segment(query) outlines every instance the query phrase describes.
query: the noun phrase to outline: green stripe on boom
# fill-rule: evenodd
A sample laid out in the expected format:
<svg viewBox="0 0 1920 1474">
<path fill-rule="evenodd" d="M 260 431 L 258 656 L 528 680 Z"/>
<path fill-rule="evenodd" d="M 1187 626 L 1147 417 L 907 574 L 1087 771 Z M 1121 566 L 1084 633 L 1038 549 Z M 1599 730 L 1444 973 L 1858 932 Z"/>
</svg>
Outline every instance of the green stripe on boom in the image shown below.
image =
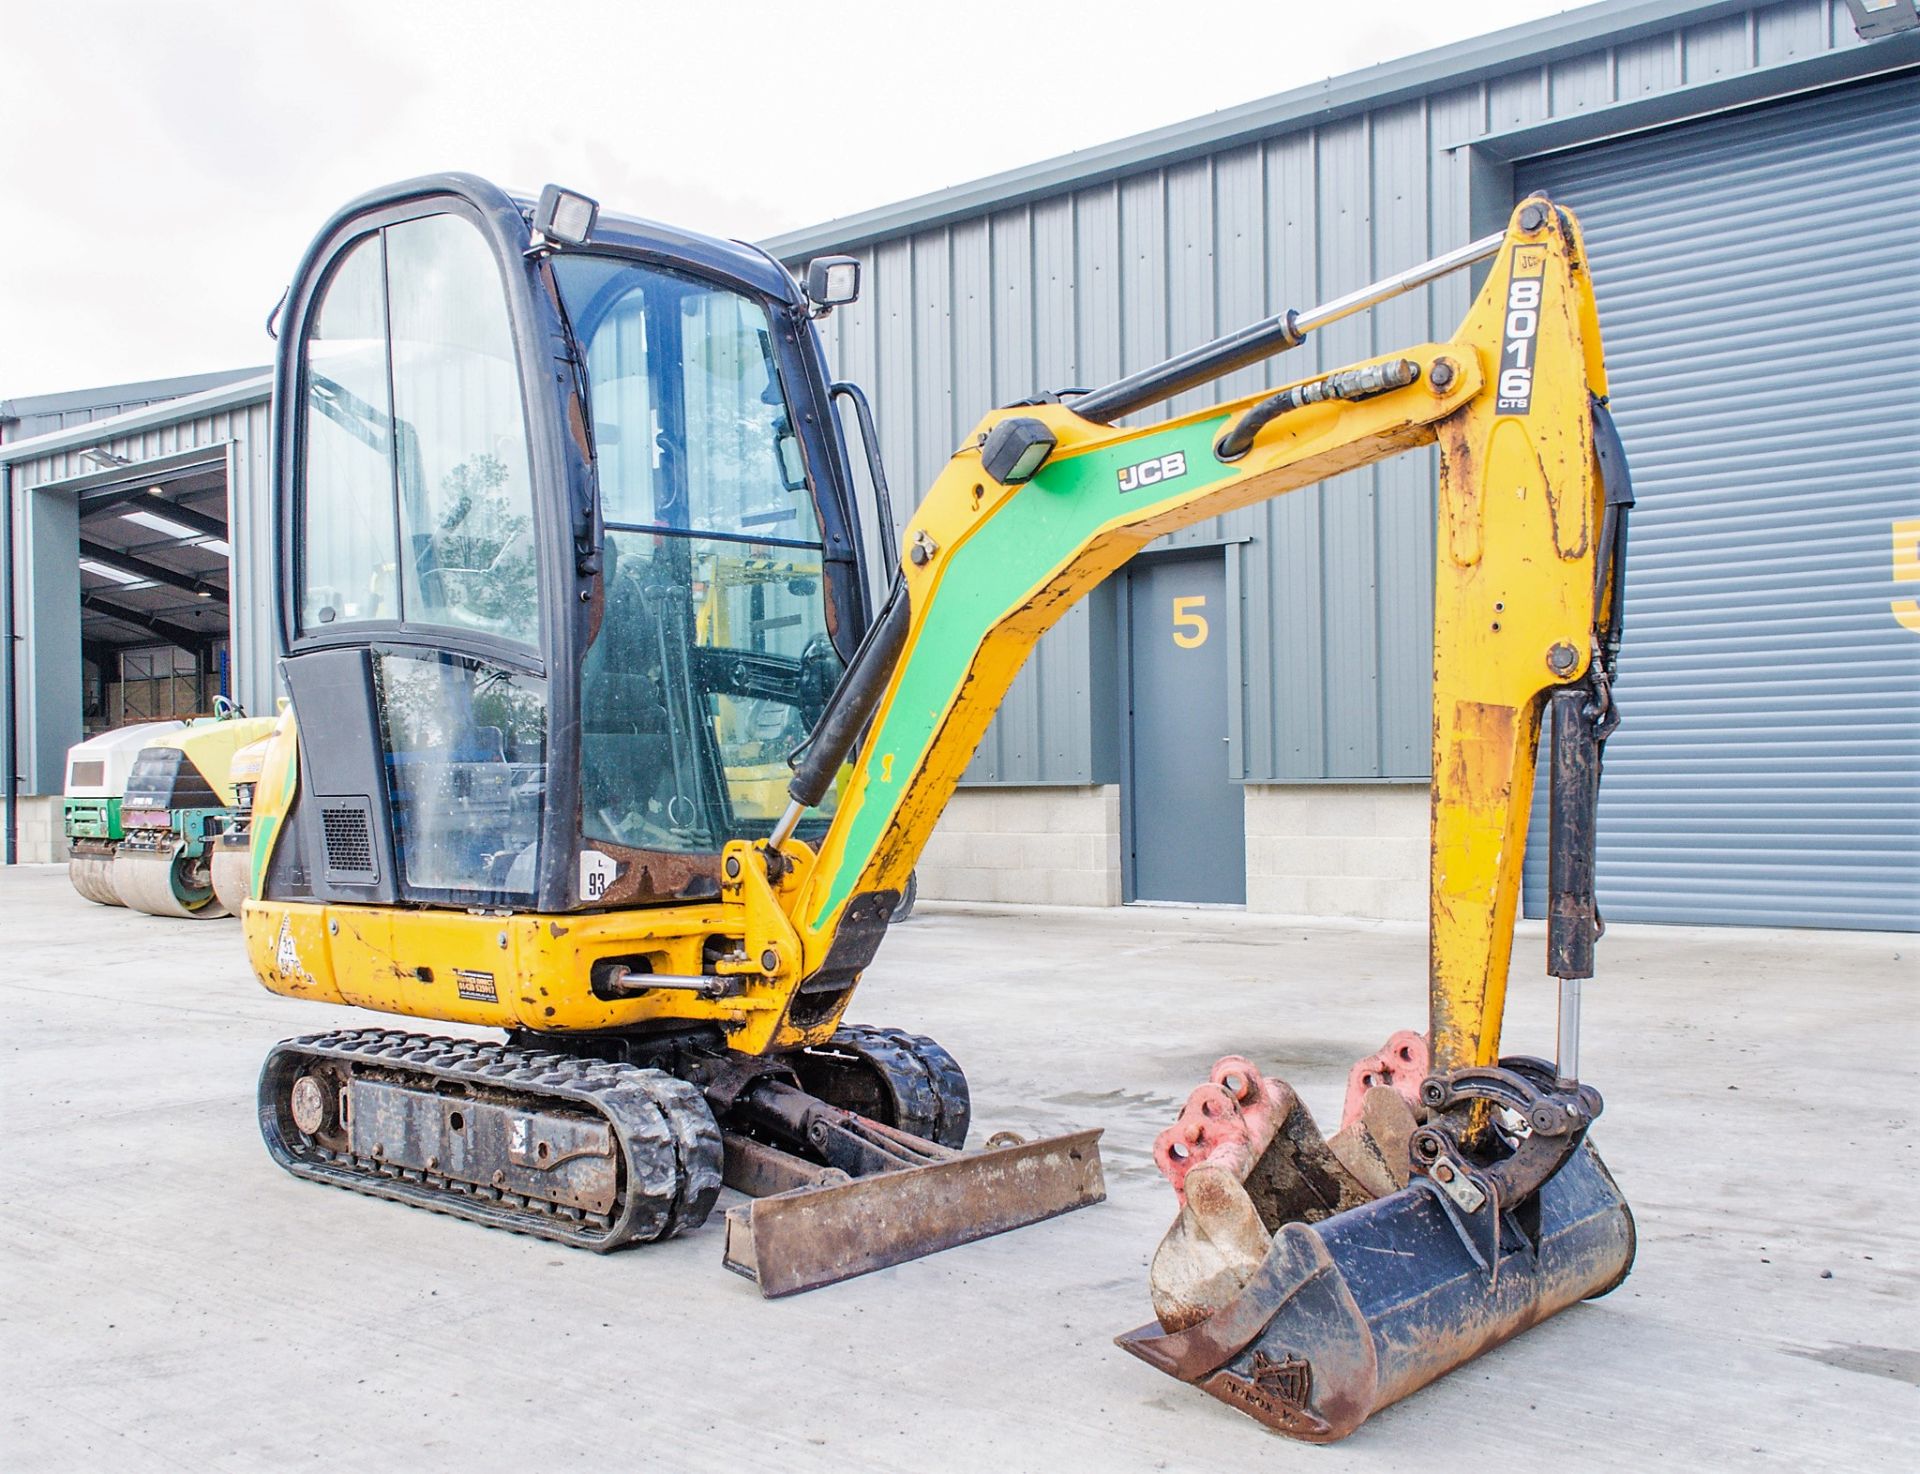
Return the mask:
<svg viewBox="0 0 1920 1474">
<path fill-rule="evenodd" d="M 1122 468 L 1184 450 L 1190 472 L 1172 484 L 1184 498 L 1212 483 L 1196 477 L 1217 468 L 1211 446 L 1228 417 L 1223 415 L 1062 459 L 1046 466 L 955 551 L 883 721 L 860 756 L 867 784 L 856 807 L 839 815 L 848 826 L 843 860 L 809 923 L 818 928 L 843 905 L 883 839 L 910 775 L 917 771 L 979 648 L 995 626 L 1020 606 L 1103 525 L 1138 506 L 1145 492 L 1120 493 L 1117 475 Z M 882 782 L 880 758 L 892 754 L 891 781 Z"/>
</svg>

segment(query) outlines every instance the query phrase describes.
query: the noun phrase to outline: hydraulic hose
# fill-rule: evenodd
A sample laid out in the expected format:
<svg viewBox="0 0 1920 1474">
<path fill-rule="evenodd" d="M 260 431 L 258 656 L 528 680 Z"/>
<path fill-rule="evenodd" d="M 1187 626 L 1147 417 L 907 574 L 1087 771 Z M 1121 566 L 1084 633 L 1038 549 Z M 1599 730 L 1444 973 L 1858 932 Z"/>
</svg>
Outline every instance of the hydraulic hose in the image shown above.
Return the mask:
<svg viewBox="0 0 1920 1474">
<path fill-rule="evenodd" d="M 1282 416 L 1304 406 L 1329 400 L 1360 400 L 1411 384 L 1419 377 L 1419 365 L 1410 359 L 1395 359 L 1341 372 L 1283 390 L 1254 405 L 1220 436 L 1214 445 L 1215 456 L 1224 463 L 1238 460 L 1250 450 L 1258 431 Z"/>
<path fill-rule="evenodd" d="M 794 772 L 788 786 L 790 803 L 771 834 L 769 844 L 775 848 L 791 835 L 805 811 L 820 804 L 838 771 L 875 712 L 903 650 L 911 620 L 911 605 L 904 582 L 897 583 L 848 667 L 808 740 L 792 758 Z"/>
</svg>

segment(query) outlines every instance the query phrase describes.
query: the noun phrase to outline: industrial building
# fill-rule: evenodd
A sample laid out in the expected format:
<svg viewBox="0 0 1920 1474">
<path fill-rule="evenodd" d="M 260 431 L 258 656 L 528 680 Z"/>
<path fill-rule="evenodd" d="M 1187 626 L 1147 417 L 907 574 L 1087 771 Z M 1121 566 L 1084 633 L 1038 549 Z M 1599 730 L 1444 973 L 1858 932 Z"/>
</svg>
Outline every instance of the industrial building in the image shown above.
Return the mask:
<svg viewBox="0 0 1920 1474">
<path fill-rule="evenodd" d="M 1589 237 L 1618 414 L 1637 488 L 1620 701 L 1627 723 L 1610 744 L 1601 818 L 1600 897 L 1610 918 L 1920 930 L 1920 346 L 1920 26 L 1888 30 L 1887 8 L 1820 0 L 1614 0 L 767 242 L 789 264 L 846 251 L 866 264 L 863 297 L 825 322 L 834 371 L 869 388 L 901 514 L 984 409 L 1046 391 L 1098 384 L 1288 306 L 1305 308 L 1502 226 L 1515 201 L 1539 189 L 1578 210 Z M 1426 909 L 1434 461 L 1423 451 L 1166 539 L 1049 633 L 990 733 L 920 867 L 924 895 L 1076 904 L 1215 903 L 1277 913 L 1417 919 Z M 0 405 L 6 524 L 8 858 L 54 857 L 62 754 L 85 731 L 223 688 L 257 712 L 275 698 L 266 377 Z M 1298 352 L 1172 403 L 1172 412 L 1452 332 L 1473 288 L 1461 275 L 1323 332 Z"/>
</svg>

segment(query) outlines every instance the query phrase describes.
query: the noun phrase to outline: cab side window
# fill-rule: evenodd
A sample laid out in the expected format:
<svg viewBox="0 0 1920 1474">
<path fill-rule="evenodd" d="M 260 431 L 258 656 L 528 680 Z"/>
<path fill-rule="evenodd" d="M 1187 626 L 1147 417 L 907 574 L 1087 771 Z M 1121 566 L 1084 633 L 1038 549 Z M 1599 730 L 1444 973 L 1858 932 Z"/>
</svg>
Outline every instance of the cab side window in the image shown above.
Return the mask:
<svg viewBox="0 0 1920 1474">
<path fill-rule="evenodd" d="M 302 442 L 305 452 L 300 538 L 304 572 L 300 611 L 302 629 L 324 628 L 334 623 L 399 619 L 398 559 L 390 447 L 393 429 L 388 390 L 383 242 L 377 233 L 352 246 L 335 268 L 303 347 Z"/>
<path fill-rule="evenodd" d="M 396 222 L 353 246 L 332 274 L 303 348 L 302 631 L 312 632 L 344 621 L 393 621 L 474 631 L 525 645 L 537 645 L 540 628 L 526 419 L 503 283 L 479 229 L 463 216 L 438 214 Z"/>
<path fill-rule="evenodd" d="M 438 215 L 401 222 L 386 231 L 404 604 L 409 622 L 462 627 L 533 645 L 539 634 L 530 480 L 521 393 L 505 300 L 493 256 L 474 227 L 461 217 Z"/>
</svg>

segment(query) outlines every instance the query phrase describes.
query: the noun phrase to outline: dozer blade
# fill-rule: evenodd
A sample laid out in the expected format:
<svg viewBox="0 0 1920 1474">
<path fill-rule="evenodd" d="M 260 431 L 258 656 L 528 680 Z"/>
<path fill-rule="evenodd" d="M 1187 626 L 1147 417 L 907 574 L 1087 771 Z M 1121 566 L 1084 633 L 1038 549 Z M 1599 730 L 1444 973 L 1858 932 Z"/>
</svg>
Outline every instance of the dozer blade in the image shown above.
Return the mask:
<svg viewBox="0 0 1920 1474">
<path fill-rule="evenodd" d="M 850 1180 L 803 1186 L 731 1208 L 727 1212 L 725 1258 L 727 1267 L 756 1281 L 765 1297 L 774 1298 L 810 1290 L 1102 1202 L 1106 1196 L 1096 1128 L 1014 1145 L 994 1147 Z"/>
<path fill-rule="evenodd" d="M 1439 1190 L 1426 1180 L 1315 1223 L 1288 1222 L 1275 1236 L 1266 1259 L 1237 1296 L 1206 1319 L 1180 1332 L 1165 1334 L 1157 1321 L 1116 1339 L 1130 1353 L 1242 1410 L 1270 1428 L 1310 1442 L 1331 1442 L 1347 1436 L 1371 1414 L 1582 1299 L 1603 1295 L 1623 1280 L 1633 1260 L 1635 1235 L 1628 1207 L 1591 1144 L 1583 1143 L 1539 1191 L 1537 1240 L 1510 1223 L 1502 1227 L 1497 1266 L 1484 1266 Z"/>
</svg>

